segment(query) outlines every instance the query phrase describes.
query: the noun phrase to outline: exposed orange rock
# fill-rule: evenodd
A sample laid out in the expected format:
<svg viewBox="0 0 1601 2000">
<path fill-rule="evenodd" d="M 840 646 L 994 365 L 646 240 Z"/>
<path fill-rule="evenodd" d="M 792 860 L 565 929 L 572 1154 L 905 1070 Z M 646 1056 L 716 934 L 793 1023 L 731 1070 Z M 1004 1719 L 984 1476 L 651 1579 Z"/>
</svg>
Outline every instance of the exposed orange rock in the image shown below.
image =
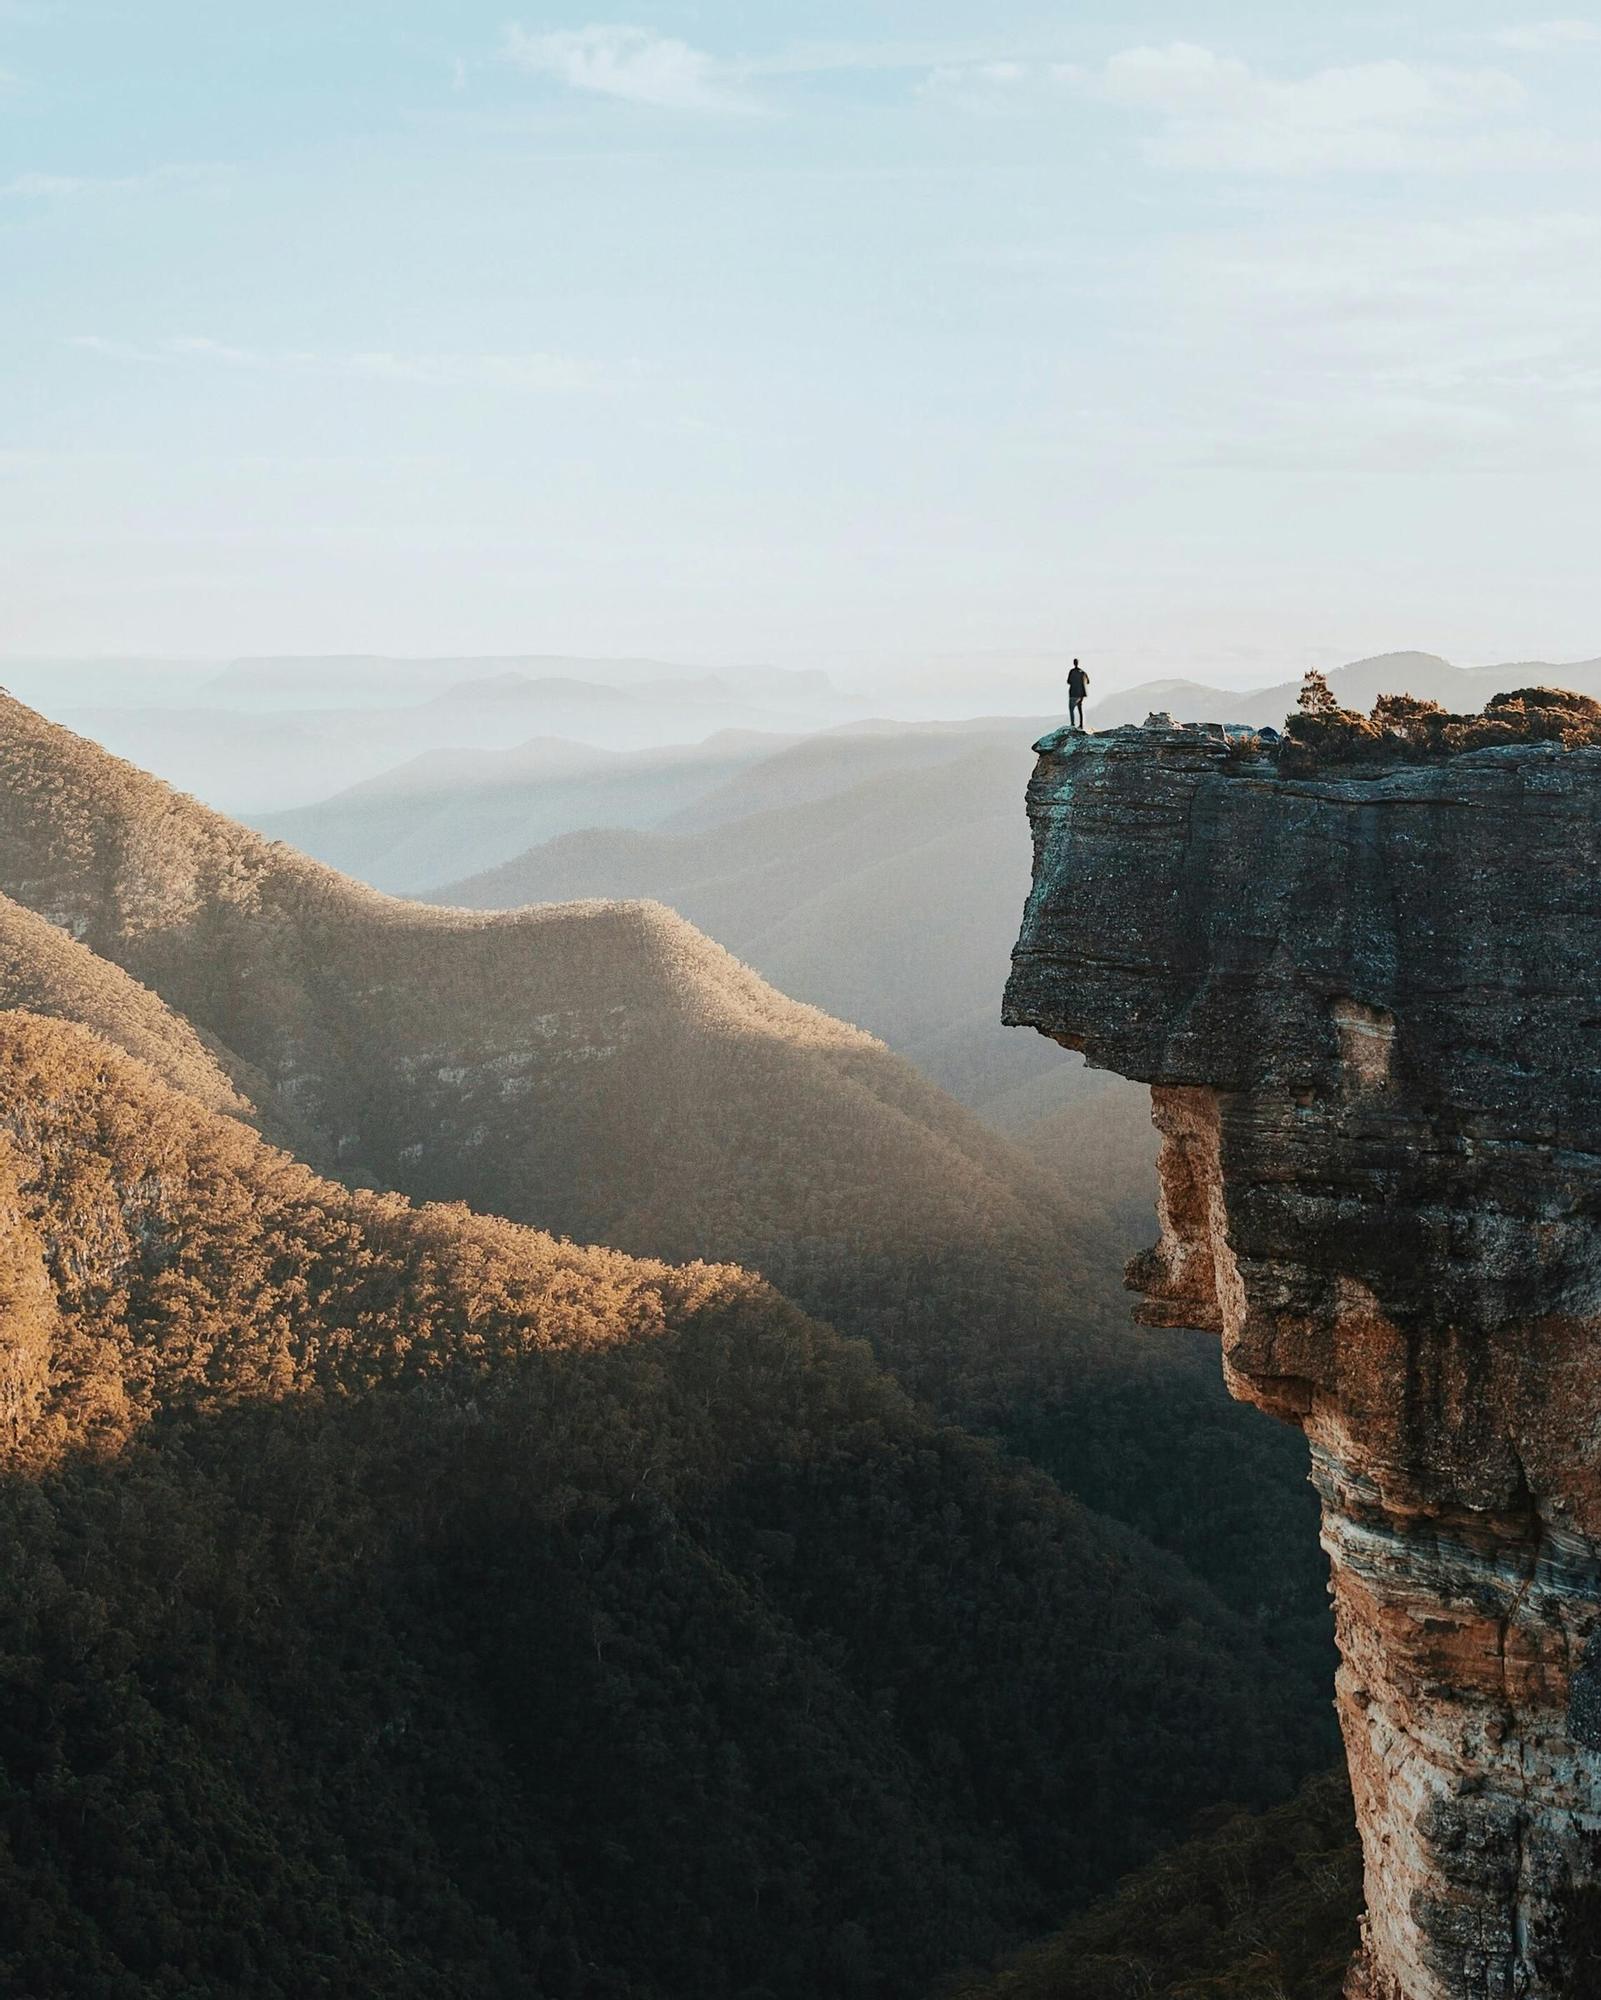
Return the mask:
<svg viewBox="0 0 1601 2000">
<path fill-rule="evenodd" d="M 1601 752 L 1524 744 L 1376 774 L 1292 777 L 1195 729 L 1047 737 L 1029 795 L 1036 840 L 1035 886 L 1014 961 L 1006 1014 L 1151 1087 L 1161 1141 L 1160 1243 L 1131 1266 L 1147 1322 L 1215 1328 L 1232 1391 L 1306 1431 L 1331 1565 L 1341 1659 L 1336 1692 L 1364 1842 L 1368 1910 L 1351 2000 L 1559 2000 L 1601 1992 L 1601 984 Z"/>
</svg>

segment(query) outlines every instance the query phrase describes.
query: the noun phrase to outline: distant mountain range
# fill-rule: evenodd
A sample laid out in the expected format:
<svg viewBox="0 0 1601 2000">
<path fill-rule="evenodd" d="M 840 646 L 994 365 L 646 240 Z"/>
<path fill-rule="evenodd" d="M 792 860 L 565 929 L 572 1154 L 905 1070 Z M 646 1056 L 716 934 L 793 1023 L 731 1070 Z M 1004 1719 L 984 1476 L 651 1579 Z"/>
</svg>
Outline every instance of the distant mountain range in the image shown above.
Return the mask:
<svg viewBox="0 0 1601 2000">
<path fill-rule="evenodd" d="M 718 732 L 761 732 L 782 737 L 833 720 L 834 708 L 798 712 L 752 700 L 731 689 L 677 680 L 629 688 L 515 677 L 506 682 L 475 682 L 399 706 L 252 711 L 208 706 L 56 709 L 59 719 L 121 755 L 158 769 L 168 781 L 221 808 L 257 814 L 300 806 L 440 748 L 499 750 L 534 739 L 566 738 L 610 756 L 623 751 L 693 743 Z"/>
<path fill-rule="evenodd" d="M 419 894 L 453 874 L 517 855 L 533 836 L 557 835 L 577 823 L 601 822 L 625 827 L 650 825 L 720 787 L 746 767 L 770 757 L 794 739 L 781 735 L 728 730 L 697 743 L 625 752 L 541 736 L 505 749 L 436 749 L 295 811 L 248 816 L 255 828 L 390 893 Z"/>
<path fill-rule="evenodd" d="M 238 658 L 201 682 L 201 692 L 209 700 L 228 705 L 310 705 L 358 702 L 388 706 L 400 698 L 423 699 L 474 685 L 546 683 L 617 688 L 685 683 L 710 693 L 769 699 L 782 703 L 827 701 L 835 692 L 822 671 L 751 665 L 705 673 L 663 660 L 555 655 L 465 656 L 426 659 L 374 655 L 313 658 L 294 656 Z"/>
<path fill-rule="evenodd" d="M 527 654 L 428 657 L 346 654 L 236 657 L 232 659 L 165 659 L 140 656 L 80 660 L 15 658 L 0 663 L 0 678 L 21 698 L 53 714 L 87 705 L 121 708 L 157 705 L 197 706 L 260 712 L 351 707 L 391 707 L 420 701 L 468 683 L 505 676 L 536 680 L 552 678 L 621 687 L 643 682 L 714 678 L 748 698 L 766 697 L 782 703 L 825 701 L 836 692 L 822 671 L 750 665 L 721 669 L 712 677 L 678 663 L 646 658 Z"/>
<path fill-rule="evenodd" d="M 557 659 L 403 661 L 374 659 L 236 661 L 226 666 L 158 662 L 14 663 L 4 669 L 13 689 L 60 720 L 222 810 L 260 815 L 302 807 L 418 756 L 443 749 L 500 751 L 536 739 L 569 738 L 609 757 L 621 751 L 693 744 L 710 735 L 758 731 L 783 739 L 840 721 L 860 711 L 820 673 L 756 667 L 711 675 L 650 661 Z"/>
<path fill-rule="evenodd" d="M 540 739 L 565 738 L 609 754 L 689 745 L 730 730 L 784 737 L 868 722 L 874 709 L 859 690 L 837 687 L 821 672 L 753 666 L 705 672 L 657 660 L 530 656 L 399 659 L 376 655 L 200 661 L 10 662 L 2 671 L 13 692 L 220 809 L 257 818 L 308 808 L 440 749 L 500 752 Z M 1537 662 L 1464 672 L 1429 654 L 1395 654 L 1338 671 L 1335 678 L 1363 708 L 1396 675 L 1475 707 L 1511 679 L 1563 677 L 1586 692 L 1601 676 L 1595 661 L 1560 668 Z M 1098 727 L 1139 720 L 1153 707 L 1205 718 L 1277 723 L 1292 704 L 1298 683 L 1242 695 L 1182 680 L 1161 680 L 1120 692 L 1091 690 L 1090 720 Z M 527 827 L 514 847 L 461 858 L 462 872 L 505 859 L 544 834 L 606 819 Z M 916 691 L 913 713 L 926 711 L 926 691 Z"/>
</svg>

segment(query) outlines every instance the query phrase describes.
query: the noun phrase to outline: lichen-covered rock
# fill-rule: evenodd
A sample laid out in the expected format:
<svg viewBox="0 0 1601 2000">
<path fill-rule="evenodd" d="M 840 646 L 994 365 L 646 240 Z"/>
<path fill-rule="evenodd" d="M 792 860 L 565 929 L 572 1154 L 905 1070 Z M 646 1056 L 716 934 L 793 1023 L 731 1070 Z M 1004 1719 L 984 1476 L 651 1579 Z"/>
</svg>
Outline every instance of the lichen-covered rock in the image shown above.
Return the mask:
<svg viewBox="0 0 1601 2000">
<path fill-rule="evenodd" d="M 1367 1941 L 1349 1991 L 1376 2000 L 1554 2000 L 1601 1993 L 1601 751 L 1518 745 L 1378 775 L 1295 777 L 1191 729 L 1159 728 L 1045 738 L 1030 793 L 1036 880 L 1015 956 L 1005 1014 L 1152 1088 L 1161 1152 L 1160 1244 L 1130 1268 L 1148 1320 L 1216 1328 L 1232 1390 L 1306 1430 L 1332 1567 L 1342 1661 L 1337 1691 L 1367 1858 Z"/>
</svg>

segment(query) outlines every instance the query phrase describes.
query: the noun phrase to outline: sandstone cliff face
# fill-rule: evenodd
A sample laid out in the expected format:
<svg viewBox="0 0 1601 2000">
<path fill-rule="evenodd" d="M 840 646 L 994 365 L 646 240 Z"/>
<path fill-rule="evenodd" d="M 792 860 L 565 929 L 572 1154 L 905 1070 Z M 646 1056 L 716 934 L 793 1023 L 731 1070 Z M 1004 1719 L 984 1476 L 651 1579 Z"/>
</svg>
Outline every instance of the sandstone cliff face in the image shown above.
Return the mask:
<svg viewBox="0 0 1601 2000">
<path fill-rule="evenodd" d="M 1601 1994 L 1601 751 L 1493 750 L 1378 777 L 1285 778 L 1192 729 L 1046 737 L 1030 792 L 1036 879 L 1014 960 L 1005 1014 L 1152 1088 L 1161 1145 L 1161 1242 L 1130 1270 L 1148 1320 L 1216 1328 L 1233 1393 L 1303 1427 L 1321 1497 L 1342 1657 L 1336 1694 L 1362 1823 L 1368 1891 L 1367 1943 L 1348 1990 L 1375 2000 L 1492 2000 Z"/>
</svg>

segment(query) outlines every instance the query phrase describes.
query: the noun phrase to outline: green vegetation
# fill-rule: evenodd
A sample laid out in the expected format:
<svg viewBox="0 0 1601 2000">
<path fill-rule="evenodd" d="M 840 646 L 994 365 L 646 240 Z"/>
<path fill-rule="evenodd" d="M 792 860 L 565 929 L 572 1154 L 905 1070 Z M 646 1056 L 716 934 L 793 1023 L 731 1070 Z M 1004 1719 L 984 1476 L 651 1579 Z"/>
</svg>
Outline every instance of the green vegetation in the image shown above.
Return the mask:
<svg viewBox="0 0 1601 2000">
<path fill-rule="evenodd" d="M 1348 1785 L 1342 1772 L 1309 1783 L 1296 1799 L 1262 1816 L 1219 1811 L 1208 1816 L 1210 1827 L 1124 1882 L 1115 1895 L 993 1974 L 961 1981 L 948 1990 L 948 2000 L 1339 2000 L 1361 1910 L 1361 1860 Z"/>
<path fill-rule="evenodd" d="M 1231 1607 L 1250 1620 L 1280 1663 L 1285 1687 L 1331 1757 L 1337 1741 L 1329 1699 L 1334 1665 L 1326 1567 L 1318 1542 L 1318 1506 L 1306 1479 L 1306 1448 L 1299 1434 L 1267 1421 L 1244 1427 L 1221 1379 L 1215 1336 L 1144 1329 L 1133 1337 L 1140 1349 L 1120 1370 L 1092 1369 L 1032 1403 L 1020 1403 L 1000 1430 L 1006 1444 L 1088 1504 L 1134 1528 L 1177 1555 Z"/>
<path fill-rule="evenodd" d="M 924 1995 L 952 1964 L 988 1959 L 1147 1856 L 1217 1795 L 1266 1800 L 1313 1754 L 1312 1732 L 1265 1646 L 1175 1563 L 921 1410 L 847 1342 L 744 1273 L 578 1249 L 505 1222 L 334 1186 L 79 1027 L 13 1012 L 0 1016 L 0 1284 L 9 1332 L 0 1495 L 0 1989 L 20 1996 L 539 1995 L 654 2000 Z"/>
<path fill-rule="evenodd" d="M 1402 694 L 1380 695 L 1368 716 L 1341 707 L 1321 673 L 1307 673 L 1296 712 L 1287 718 L 1278 763 L 1287 772 L 1311 772 L 1327 766 L 1381 766 L 1433 762 L 1475 750 L 1541 742 L 1575 748 L 1601 744 L 1601 703 L 1581 694 L 1546 688 L 1526 688 L 1493 696 L 1480 714 L 1455 714 L 1436 702 Z"/>
</svg>

